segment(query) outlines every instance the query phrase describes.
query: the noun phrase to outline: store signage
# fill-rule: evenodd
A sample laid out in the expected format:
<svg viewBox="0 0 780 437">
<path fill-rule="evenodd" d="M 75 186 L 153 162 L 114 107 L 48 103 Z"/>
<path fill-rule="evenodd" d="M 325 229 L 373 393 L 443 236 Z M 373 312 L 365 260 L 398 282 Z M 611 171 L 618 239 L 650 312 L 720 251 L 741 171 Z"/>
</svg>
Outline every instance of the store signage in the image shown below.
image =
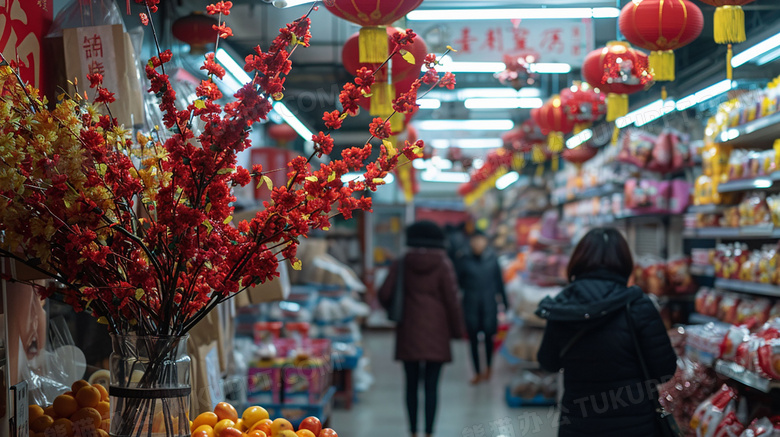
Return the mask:
<svg viewBox="0 0 780 437">
<path fill-rule="evenodd" d="M 103 78 L 102 86 L 114 93 L 117 100 L 121 97 L 118 93 L 121 89 L 116 66 L 116 54 L 114 36 L 114 29 L 112 25 L 81 27 L 76 29 L 76 40 L 79 44 L 80 71 L 86 76 L 90 74 L 101 74 Z M 90 94 L 94 94 L 95 90 L 90 90 Z"/>
<path fill-rule="evenodd" d="M 53 0 L 0 0 L 0 50 L 8 61 L 17 61 L 22 79 L 29 82 L 35 86 L 41 88 L 45 79 L 44 72 L 45 57 L 42 48 L 43 37 L 47 33 L 52 21 Z"/>
<path fill-rule="evenodd" d="M 581 65 L 586 55 L 594 49 L 594 33 L 592 20 L 517 20 L 495 21 L 491 20 L 440 22 L 414 22 L 414 30 L 425 38 L 430 50 L 441 51 L 447 44 L 459 51 L 452 55 L 455 61 L 482 62 L 495 62 L 503 60 L 504 55 L 523 57 L 530 55 L 538 62 L 551 63 L 566 63 L 574 66 Z"/>
<path fill-rule="evenodd" d="M 28 385 L 26 381 L 21 381 L 10 388 L 13 395 L 13 415 L 11 418 L 11 433 L 12 437 L 29 437 L 29 425 L 28 408 L 29 404 L 28 395 Z"/>
</svg>

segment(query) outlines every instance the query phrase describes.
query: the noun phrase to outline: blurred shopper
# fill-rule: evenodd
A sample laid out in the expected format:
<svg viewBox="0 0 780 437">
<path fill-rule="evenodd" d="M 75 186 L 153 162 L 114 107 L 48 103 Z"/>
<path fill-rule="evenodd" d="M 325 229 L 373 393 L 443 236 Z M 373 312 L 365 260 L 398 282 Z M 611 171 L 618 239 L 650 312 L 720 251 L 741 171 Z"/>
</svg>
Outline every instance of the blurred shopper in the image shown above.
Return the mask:
<svg viewBox="0 0 780 437">
<path fill-rule="evenodd" d="M 433 434 L 437 403 L 439 378 L 443 364 L 452 361 L 450 339 L 462 337 L 462 320 L 461 311 L 457 298 L 457 284 L 453 266 L 445 251 L 445 236 L 443 230 L 435 223 L 422 221 L 410 225 L 406 231 L 408 251 L 403 258 L 392 265 L 387 279 L 379 291 L 379 299 L 383 306 L 388 309 L 389 316 L 397 322 L 395 359 L 403 362 L 406 378 L 406 400 L 411 434 L 416 437 L 418 430 L 418 388 L 420 380 L 424 380 L 425 400 L 425 432 L 429 437 Z"/>
<path fill-rule="evenodd" d="M 616 229 L 598 228 L 587 233 L 575 248 L 568 266 L 569 285 L 558 296 L 545 298 L 540 304 L 536 314 L 548 321 L 537 359 L 544 369 L 555 373 L 564 368 L 564 393 L 561 405 L 559 437 L 593 436 L 606 437 L 649 437 L 662 435 L 656 411 L 657 397 L 656 384 L 667 381 L 676 371 L 676 357 L 658 310 L 641 289 L 627 285 L 633 270 L 632 254 L 624 237 Z"/>
<path fill-rule="evenodd" d="M 477 231 L 469 239 L 469 251 L 459 258 L 456 263 L 459 284 L 463 294 L 462 305 L 464 310 L 465 322 L 470 344 L 475 375 L 470 383 L 474 384 L 490 379 L 493 353 L 493 338 L 498 329 L 498 304 L 497 299 L 501 299 L 505 307 L 508 308 L 507 300 L 502 275 L 495 252 L 489 246 L 488 238 L 482 233 Z M 479 351 L 480 345 L 480 333 L 484 335 L 484 345 L 486 365 L 485 372 L 481 372 L 481 363 Z"/>
</svg>

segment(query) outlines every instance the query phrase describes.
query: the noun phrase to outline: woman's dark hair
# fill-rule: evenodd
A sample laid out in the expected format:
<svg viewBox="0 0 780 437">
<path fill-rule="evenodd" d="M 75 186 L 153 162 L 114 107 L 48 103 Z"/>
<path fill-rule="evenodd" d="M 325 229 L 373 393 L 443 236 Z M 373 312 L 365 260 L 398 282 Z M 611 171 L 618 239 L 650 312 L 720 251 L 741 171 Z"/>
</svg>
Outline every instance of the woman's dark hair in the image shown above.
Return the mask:
<svg viewBox="0 0 780 437">
<path fill-rule="evenodd" d="M 588 232 L 579 242 L 573 252 L 568 265 L 567 274 L 569 281 L 574 281 L 578 276 L 598 270 L 606 270 L 619 275 L 628 279 L 633 272 L 634 266 L 632 254 L 626 240 L 620 232 L 613 228 L 595 228 Z"/>
</svg>

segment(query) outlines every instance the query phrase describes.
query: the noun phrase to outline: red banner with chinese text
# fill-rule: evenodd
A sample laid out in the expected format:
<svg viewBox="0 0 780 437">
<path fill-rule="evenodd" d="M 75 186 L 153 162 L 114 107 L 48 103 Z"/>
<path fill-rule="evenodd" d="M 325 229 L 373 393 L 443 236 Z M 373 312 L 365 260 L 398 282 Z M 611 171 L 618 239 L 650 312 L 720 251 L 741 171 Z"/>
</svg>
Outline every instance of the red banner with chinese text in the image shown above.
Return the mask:
<svg viewBox="0 0 780 437">
<path fill-rule="evenodd" d="M 29 82 L 39 88 L 43 88 L 46 78 L 44 73 L 45 69 L 45 57 L 43 53 L 43 40 L 52 22 L 53 0 L 0 0 L 0 49 L 8 61 L 18 61 L 22 79 Z"/>
</svg>

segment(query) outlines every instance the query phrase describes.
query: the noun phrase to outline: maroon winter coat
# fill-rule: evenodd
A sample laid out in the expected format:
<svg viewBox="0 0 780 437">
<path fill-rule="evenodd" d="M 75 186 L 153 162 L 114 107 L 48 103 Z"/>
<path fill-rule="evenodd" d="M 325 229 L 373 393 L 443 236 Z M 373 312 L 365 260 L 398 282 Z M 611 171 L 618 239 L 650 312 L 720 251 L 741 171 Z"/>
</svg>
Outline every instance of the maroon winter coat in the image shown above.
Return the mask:
<svg viewBox="0 0 780 437">
<path fill-rule="evenodd" d="M 419 361 L 450 362 L 452 359 L 449 341 L 454 338 L 462 338 L 462 315 L 457 296 L 457 283 L 453 265 L 443 249 L 411 248 L 404 259 L 404 293 L 402 318 L 396 329 L 396 360 L 405 361 Z M 398 266 L 397 262 L 391 266 L 389 274 L 379 292 L 380 301 L 385 308 L 391 303 L 396 284 Z"/>
</svg>

